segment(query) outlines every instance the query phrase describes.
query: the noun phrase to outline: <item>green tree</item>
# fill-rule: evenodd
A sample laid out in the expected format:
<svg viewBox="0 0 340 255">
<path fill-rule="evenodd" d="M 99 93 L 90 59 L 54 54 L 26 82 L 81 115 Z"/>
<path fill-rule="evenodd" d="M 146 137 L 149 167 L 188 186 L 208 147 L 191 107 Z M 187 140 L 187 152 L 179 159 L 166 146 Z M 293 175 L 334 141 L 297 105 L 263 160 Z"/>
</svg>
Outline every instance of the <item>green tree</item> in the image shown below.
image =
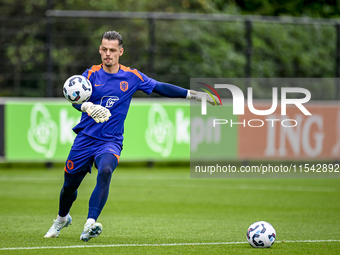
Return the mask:
<svg viewBox="0 0 340 255">
<path fill-rule="evenodd" d="M 136 68 L 159 80 L 188 87 L 190 77 L 245 77 L 246 52 L 245 27 L 244 22 L 198 21 L 182 20 L 178 21 L 162 20 L 155 20 L 155 49 L 150 48 L 149 21 L 142 19 L 124 19 L 70 18 L 53 18 L 52 30 L 53 82 L 55 96 L 62 96 L 61 87 L 63 83 L 70 75 L 82 73 L 93 64 L 100 64 L 100 59 L 97 50 L 102 33 L 107 30 L 117 30 L 123 35 L 125 52 L 121 60 L 122 64 Z M 25 1 L 13 0 L 0 0 L 0 56 L 2 68 L 0 70 L 0 96 L 44 96 L 46 83 L 47 37 L 46 0 L 29 0 Z M 253 42 L 252 67 L 252 77 L 333 77 L 335 72 L 335 26 L 271 24 L 253 22 L 252 38 Z M 336 1 L 325 0 L 321 1 L 308 0 L 283 1 L 261 0 L 214 0 L 146 1 L 90 0 L 86 1 L 74 0 L 64 0 L 60 1 L 52 1 L 54 9 L 67 10 L 83 10 L 149 12 L 181 12 L 223 14 L 249 14 L 256 15 L 335 18 L 339 17 L 339 6 Z M 331 98 L 334 91 L 315 88 L 321 98 Z M 154 67 L 150 66 L 152 53 L 154 51 Z"/>
</svg>

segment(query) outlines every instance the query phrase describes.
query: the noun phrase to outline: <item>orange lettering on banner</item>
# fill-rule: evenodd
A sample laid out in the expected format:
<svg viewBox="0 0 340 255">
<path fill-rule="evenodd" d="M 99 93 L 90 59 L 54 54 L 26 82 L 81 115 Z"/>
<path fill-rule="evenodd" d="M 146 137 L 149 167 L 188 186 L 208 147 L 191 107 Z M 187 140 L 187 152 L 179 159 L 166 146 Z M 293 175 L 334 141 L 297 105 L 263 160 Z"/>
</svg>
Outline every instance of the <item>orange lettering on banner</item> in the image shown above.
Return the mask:
<svg viewBox="0 0 340 255">
<path fill-rule="evenodd" d="M 268 116 L 258 116 L 251 113 L 246 106 L 245 111 L 245 115 L 239 117 L 238 122 L 246 121 L 246 128 L 242 125 L 238 125 L 239 143 L 238 152 L 239 158 L 244 159 L 335 159 L 340 157 L 340 107 L 336 104 L 331 104 L 323 105 L 315 103 L 311 103 L 306 106 L 312 115 L 308 116 L 302 114 L 300 110 L 295 107 L 287 107 L 287 115 L 281 116 L 281 110 L 279 106 L 274 113 Z M 269 109 L 271 105 L 262 103 L 255 106 L 256 109 Z M 259 126 L 264 123 L 262 127 L 249 127 L 252 126 Z"/>
</svg>

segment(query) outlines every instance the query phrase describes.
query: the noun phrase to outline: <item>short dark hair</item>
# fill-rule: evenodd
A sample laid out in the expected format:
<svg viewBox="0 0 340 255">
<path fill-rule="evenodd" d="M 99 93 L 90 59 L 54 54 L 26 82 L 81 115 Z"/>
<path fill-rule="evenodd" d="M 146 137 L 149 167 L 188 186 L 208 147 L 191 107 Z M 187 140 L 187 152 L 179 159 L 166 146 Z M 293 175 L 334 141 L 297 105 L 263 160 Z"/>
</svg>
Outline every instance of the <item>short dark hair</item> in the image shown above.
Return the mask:
<svg viewBox="0 0 340 255">
<path fill-rule="evenodd" d="M 122 48 L 123 43 L 123 39 L 119 32 L 115 31 L 108 31 L 104 33 L 101 40 L 101 43 L 103 39 L 112 40 L 118 40 L 120 48 L 121 46 Z"/>
</svg>

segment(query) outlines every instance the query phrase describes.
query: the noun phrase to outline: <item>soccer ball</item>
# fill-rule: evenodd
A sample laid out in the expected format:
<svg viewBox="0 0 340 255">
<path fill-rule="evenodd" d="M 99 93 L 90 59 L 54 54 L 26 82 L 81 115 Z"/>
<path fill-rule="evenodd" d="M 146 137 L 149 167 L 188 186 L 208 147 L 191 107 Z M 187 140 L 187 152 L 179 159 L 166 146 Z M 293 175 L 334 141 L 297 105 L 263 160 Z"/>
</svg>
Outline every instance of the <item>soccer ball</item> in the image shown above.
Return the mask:
<svg viewBox="0 0 340 255">
<path fill-rule="evenodd" d="M 247 231 L 247 238 L 248 242 L 252 247 L 257 248 L 270 248 L 275 241 L 276 237 L 276 232 L 272 225 L 267 222 L 263 221 L 258 221 L 249 226 L 248 230 Z"/>
<path fill-rule="evenodd" d="M 81 75 L 74 75 L 67 79 L 64 84 L 63 88 L 63 92 L 66 99 L 70 102 L 76 104 L 81 104 L 87 101 L 90 97 L 92 93 L 92 86 L 89 80 L 83 76 Z"/>
</svg>

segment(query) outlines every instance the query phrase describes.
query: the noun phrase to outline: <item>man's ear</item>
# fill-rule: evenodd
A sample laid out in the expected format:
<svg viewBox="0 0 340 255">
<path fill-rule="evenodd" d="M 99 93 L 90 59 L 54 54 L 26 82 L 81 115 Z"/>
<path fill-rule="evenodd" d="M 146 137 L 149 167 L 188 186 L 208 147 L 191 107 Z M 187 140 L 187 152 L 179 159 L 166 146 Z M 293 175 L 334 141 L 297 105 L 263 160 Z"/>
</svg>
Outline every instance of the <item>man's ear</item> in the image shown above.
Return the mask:
<svg viewBox="0 0 340 255">
<path fill-rule="evenodd" d="M 124 49 L 122 48 L 120 48 L 120 51 L 119 56 L 122 56 L 124 52 Z"/>
</svg>

